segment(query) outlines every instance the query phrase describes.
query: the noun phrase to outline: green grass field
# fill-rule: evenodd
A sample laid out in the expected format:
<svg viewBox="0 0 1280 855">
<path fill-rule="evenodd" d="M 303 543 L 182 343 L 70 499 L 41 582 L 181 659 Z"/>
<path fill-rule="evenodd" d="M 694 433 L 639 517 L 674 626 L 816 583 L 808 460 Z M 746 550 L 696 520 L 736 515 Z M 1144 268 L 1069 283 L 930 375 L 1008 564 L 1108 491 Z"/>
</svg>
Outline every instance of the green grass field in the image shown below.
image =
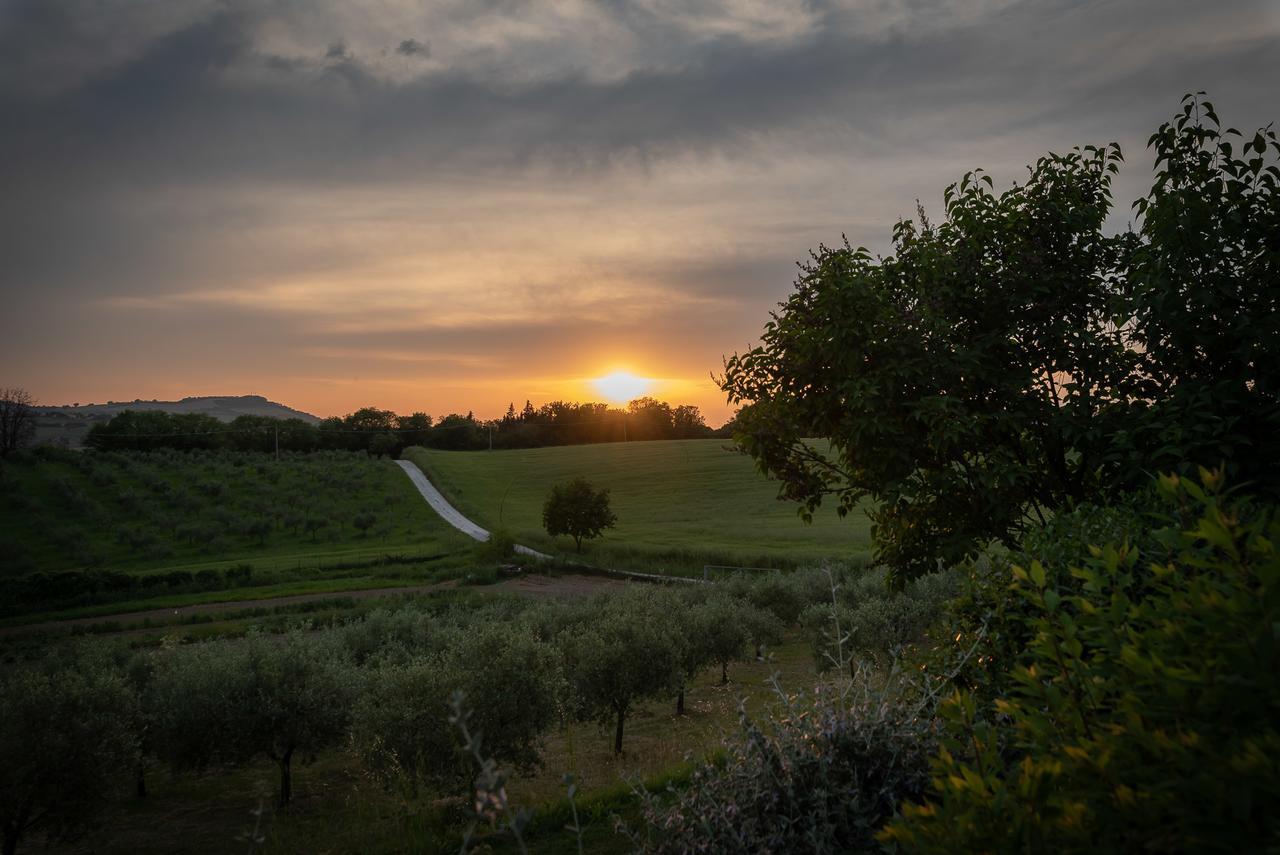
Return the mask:
<svg viewBox="0 0 1280 855">
<path fill-rule="evenodd" d="M 793 566 L 826 558 L 865 559 L 870 555 L 869 522 L 860 512 L 840 520 L 832 508 L 822 508 L 809 526 L 797 516 L 795 504 L 777 500 L 777 483 L 759 474 L 748 457 L 726 450 L 723 439 L 604 444 L 486 452 L 455 452 L 412 448 L 405 453 L 461 511 L 485 528 L 509 532 L 516 541 L 539 549 L 571 552 L 574 546 L 566 537 L 556 544 L 542 529 L 541 507 L 552 484 L 580 476 L 609 489 L 618 524 L 600 539 L 584 546 L 584 561 L 690 573 L 707 563 L 752 566 Z"/>
<path fill-rule="evenodd" d="M 345 453 L 287 456 L 278 461 L 269 455 L 221 452 L 217 454 L 80 452 L 28 458 L 6 465 L 5 513 L 0 521 L 0 541 L 6 553 L 5 574 L 99 568 L 136 571 L 174 568 L 204 569 L 242 560 L 259 567 L 333 563 L 391 553 L 449 552 L 466 544 L 427 507 L 393 462 Z"/>
<path fill-rule="evenodd" d="M 476 544 L 444 523 L 425 503 L 401 470 L 391 461 L 342 452 L 283 456 L 247 453 L 125 453 L 86 451 L 31 454 L 5 462 L 0 510 L 0 582 L 11 594 L 3 610 L 10 617 L 104 604 L 101 613 L 138 605 L 138 599 L 180 602 L 238 598 L 230 589 L 243 587 L 255 593 L 283 583 L 321 583 L 329 590 L 431 581 L 444 570 L 472 560 Z M 67 573 L 124 573 L 136 581 L 128 591 L 93 584 L 26 582 Z M 249 567 L 248 575 L 234 575 L 232 569 Z"/>
</svg>

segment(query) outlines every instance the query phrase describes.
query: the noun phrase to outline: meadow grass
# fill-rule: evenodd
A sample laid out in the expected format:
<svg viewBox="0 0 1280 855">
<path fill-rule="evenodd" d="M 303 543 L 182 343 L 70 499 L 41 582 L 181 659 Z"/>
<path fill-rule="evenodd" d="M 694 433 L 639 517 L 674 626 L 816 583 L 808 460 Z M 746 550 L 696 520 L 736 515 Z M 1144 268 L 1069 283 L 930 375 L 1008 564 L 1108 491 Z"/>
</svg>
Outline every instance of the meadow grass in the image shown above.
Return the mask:
<svg viewBox="0 0 1280 855">
<path fill-rule="evenodd" d="M 726 448 L 725 440 L 687 440 L 600 444 L 517 450 L 461 452 L 411 448 L 402 456 L 416 463 L 459 510 L 487 529 L 504 531 L 522 544 L 599 564 L 682 573 L 699 572 L 705 563 L 788 568 L 828 558 L 863 560 L 870 556 L 869 521 L 858 511 L 841 520 L 831 507 L 820 508 L 810 525 L 800 520 L 795 503 L 777 500 L 778 484 L 758 473 L 750 459 Z M 551 485 L 579 476 L 609 490 L 618 523 L 599 540 L 584 544 L 582 555 L 575 557 L 570 539 L 552 540 L 542 529 L 541 510 Z"/>
<path fill-rule="evenodd" d="M 31 455 L 5 465 L 4 514 L 0 516 L 0 542 L 6 554 L 4 574 L 101 568 L 134 572 L 217 569 L 248 561 L 259 571 L 356 561 L 389 554 L 425 555 L 453 552 L 470 544 L 429 509 L 400 469 L 389 460 L 348 453 L 273 456 L 242 452 L 192 453 L 167 452 L 133 453 L 87 451 L 52 455 Z M 254 523 L 267 523 L 266 529 L 253 529 Z"/>
</svg>

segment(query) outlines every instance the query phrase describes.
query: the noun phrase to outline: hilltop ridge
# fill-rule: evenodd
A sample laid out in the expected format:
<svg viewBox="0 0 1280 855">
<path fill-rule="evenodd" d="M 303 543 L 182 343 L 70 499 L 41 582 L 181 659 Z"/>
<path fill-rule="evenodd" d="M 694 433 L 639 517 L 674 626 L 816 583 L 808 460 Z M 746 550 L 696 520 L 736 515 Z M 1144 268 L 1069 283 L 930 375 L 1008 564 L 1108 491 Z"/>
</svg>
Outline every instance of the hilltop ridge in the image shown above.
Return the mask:
<svg viewBox="0 0 1280 855">
<path fill-rule="evenodd" d="M 105 421 L 126 410 L 157 410 L 174 413 L 201 413 L 228 423 L 240 415 L 267 416 L 277 418 L 297 418 L 312 424 L 319 424 L 320 418 L 314 415 L 268 399 L 264 396 L 251 394 L 234 396 L 189 396 L 177 401 L 169 401 L 136 399 L 128 402 L 110 400 L 105 403 L 96 403 L 61 405 L 36 405 L 36 443 L 53 443 L 70 447 L 79 447 L 92 424 Z"/>
</svg>

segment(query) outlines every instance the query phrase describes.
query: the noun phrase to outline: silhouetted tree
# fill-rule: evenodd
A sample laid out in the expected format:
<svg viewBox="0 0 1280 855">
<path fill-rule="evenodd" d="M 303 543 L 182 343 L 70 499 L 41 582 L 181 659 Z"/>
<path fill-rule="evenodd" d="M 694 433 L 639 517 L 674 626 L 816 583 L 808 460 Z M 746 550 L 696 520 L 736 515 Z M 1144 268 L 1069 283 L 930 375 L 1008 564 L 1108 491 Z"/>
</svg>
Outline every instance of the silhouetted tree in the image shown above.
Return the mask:
<svg viewBox="0 0 1280 855">
<path fill-rule="evenodd" d="M 0 456 L 6 456 L 27 444 L 34 432 L 34 415 L 32 410 L 33 400 L 30 394 L 19 387 L 0 389 Z"/>
<path fill-rule="evenodd" d="M 803 268 L 794 293 L 766 326 L 760 347 L 728 359 L 720 386 L 738 405 L 736 440 L 808 515 L 829 495 L 842 515 L 868 498 L 878 561 L 889 566 L 897 583 L 971 557 L 993 540 L 1017 549 L 1026 530 L 1065 507 L 1108 500 L 1149 483 L 1152 473 L 1224 463 L 1231 478 L 1280 495 L 1280 301 L 1280 139 L 1268 126 L 1250 137 L 1221 127 L 1211 104 L 1189 94 L 1179 115 L 1150 137 L 1157 173 L 1150 194 L 1135 203 L 1140 229 L 1114 234 L 1108 227 L 1119 146 L 1088 147 L 1039 159 L 1024 182 L 997 194 L 988 176 L 971 173 L 944 192 L 945 220 L 897 223 L 892 253 L 880 259 L 849 245 L 820 248 Z M 832 439 L 827 450 L 806 441 L 813 436 Z"/>
</svg>

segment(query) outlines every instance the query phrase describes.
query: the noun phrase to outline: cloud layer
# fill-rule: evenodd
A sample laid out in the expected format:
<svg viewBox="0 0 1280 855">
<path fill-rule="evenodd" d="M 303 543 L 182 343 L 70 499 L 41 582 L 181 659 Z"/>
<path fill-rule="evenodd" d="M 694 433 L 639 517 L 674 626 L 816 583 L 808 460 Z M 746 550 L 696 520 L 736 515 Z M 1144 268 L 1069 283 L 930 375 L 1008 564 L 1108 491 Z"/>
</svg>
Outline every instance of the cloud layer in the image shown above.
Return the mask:
<svg viewBox="0 0 1280 855">
<path fill-rule="evenodd" d="M 618 363 L 673 381 L 666 391 L 725 414 L 706 378 L 724 353 L 747 346 L 790 285 L 793 259 L 841 236 L 883 250 L 892 222 L 920 201 L 936 211 L 943 186 L 978 165 L 1007 183 L 1044 150 L 1120 140 L 1131 162 L 1117 187 L 1123 205 L 1150 180 L 1142 141 L 1187 90 L 1208 89 L 1227 121 L 1248 127 L 1279 118 L 1280 17 L 1267 2 L 916 0 L 647 0 L 383 2 L 202 0 L 14 0 L 0 9 L 0 285 L 8 308 L 0 322 L 5 377 L 46 401 L 256 391 L 328 414 L 367 402 L 402 409 L 495 411 L 516 395 L 588 395 L 576 380 Z"/>
</svg>

